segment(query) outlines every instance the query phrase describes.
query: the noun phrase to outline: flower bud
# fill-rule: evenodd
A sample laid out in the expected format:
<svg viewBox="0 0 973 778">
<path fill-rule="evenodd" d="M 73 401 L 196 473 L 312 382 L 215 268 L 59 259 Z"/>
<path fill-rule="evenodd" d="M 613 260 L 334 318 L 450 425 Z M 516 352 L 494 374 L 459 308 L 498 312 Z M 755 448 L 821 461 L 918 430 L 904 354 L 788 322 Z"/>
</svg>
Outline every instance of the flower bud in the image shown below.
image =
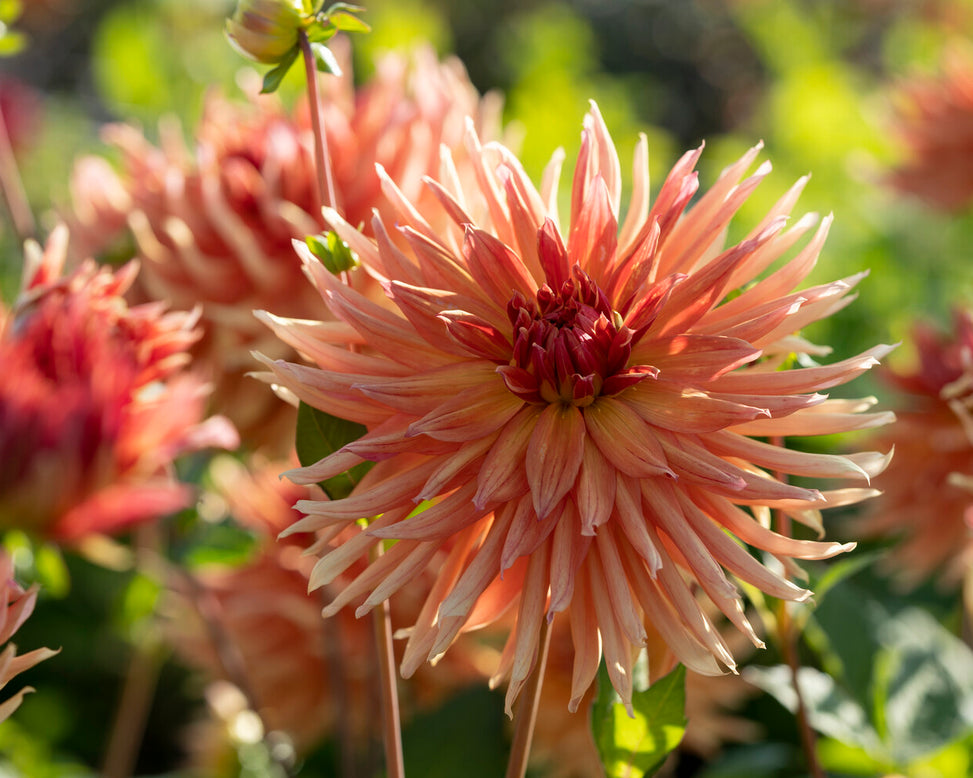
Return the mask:
<svg viewBox="0 0 973 778">
<path fill-rule="evenodd" d="M 302 21 L 302 0 L 240 0 L 233 16 L 227 20 L 226 33 L 232 45 L 244 56 L 261 63 L 272 64 L 280 62 L 297 44 L 299 31 Z"/>
</svg>

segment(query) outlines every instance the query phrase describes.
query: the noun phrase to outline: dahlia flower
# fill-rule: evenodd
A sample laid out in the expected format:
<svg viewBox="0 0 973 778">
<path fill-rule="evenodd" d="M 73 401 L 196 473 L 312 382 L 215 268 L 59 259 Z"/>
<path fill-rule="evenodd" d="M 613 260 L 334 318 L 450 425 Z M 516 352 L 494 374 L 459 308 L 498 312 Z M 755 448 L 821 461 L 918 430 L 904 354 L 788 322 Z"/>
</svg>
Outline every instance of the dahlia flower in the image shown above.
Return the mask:
<svg viewBox="0 0 973 778">
<path fill-rule="evenodd" d="M 279 336 L 317 364 L 313 367 L 263 358 L 276 380 L 311 405 L 366 425 L 368 433 L 318 463 L 289 473 L 301 484 L 322 480 L 366 459 L 377 462 L 347 499 L 298 502 L 306 517 L 288 529 L 336 535 L 353 526 L 356 537 L 323 554 L 310 579 L 314 588 L 334 581 L 361 552 L 388 538 L 398 541 L 340 592 L 323 613 L 332 615 L 351 602 L 361 614 L 396 592 L 448 542 L 452 547 L 408 640 L 401 669 L 404 676 L 443 653 L 460 632 L 492 621 L 515 606 L 516 619 L 494 680 L 508 679 L 508 710 L 535 664 L 542 619 L 566 616 L 575 649 L 570 707 L 578 706 L 604 654 L 613 685 L 626 703 L 631 700 L 633 649 L 645 643 L 647 619 L 689 669 L 713 675 L 734 667 L 733 656 L 691 593 L 696 586 L 749 638 L 760 645 L 730 574 L 776 597 L 800 601 L 811 595 L 750 554 L 742 543 L 784 560 L 828 558 L 854 545 L 793 539 L 768 529 L 771 508 L 820 530 L 820 509 L 854 502 L 874 493 L 865 486 L 825 491 L 787 483 L 780 474 L 868 480 L 885 466 L 887 457 L 874 451 L 838 456 L 791 451 L 758 439 L 840 432 L 885 422 L 887 414 L 862 413 L 872 402 L 826 398 L 821 392 L 871 368 L 891 347 L 880 346 L 834 364 L 784 370 L 788 356 L 821 353 L 795 331 L 844 307 L 861 275 L 793 292 L 814 265 L 831 220 L 808 215 L 785 227 L 804 180 L 792 187 L 742 242 L 724 249 L 723 236 L 733 214 L 770 170 L 766 163 L 744 179 L 759 146 L 728 168 L 693 206 L 699 148 L 679 159 L 650 208 L 645 137 L 637 145 L 632 202 L 620 225 L 621 176 L 614 145 L 595 105 L 586 117 L 565 221 L 556 209 L 559 154 L 537 190 L 513 154 L 499 144 L 481 145 L 471 128 L 465 140 L 477 173 L 474 186 L 448 178 L 425 182 L 453 223 L 449 229 L 433 230 L 438 214 L 416 209 L 387 178 L 384 183 L 408 251 L 393 244 L 389 220 L 376 214 L 370 240 L 332 209 L 325 216 L 386 291 L 384 304 L 369 301 L 297 244 L 306 271 L 338 322 L 297 321 L 261 315 Z M 810 237 L 788 261 L 783 256 L 810 232 Z"/>
<path fill-rule="evenodd" d="M 294 413 L 257 382 L 243 379 L 252 366 L 253 348 L 281 358 L 294 355 L 253 318 L 253 309 L 266 309 L 297 318 L 314 316 L 320 300 L 304 280 L 290 241 L 322 230 L 307 106 L 290 115 L 273 96 L 253 96 L 252 105 L 242 106 L 212 94 L 196 132 L 194 150 L 188 150 L 171 124 L 161 126 L 162 146 L 153 146 L 135 126 L 115 125 L 105 129 L 105 138 L 121 152 L 123 172 L 119 175 L 102 159 L 89 156 L 78 161 L 72 182 L 73 213 L 67 216 L 78 253 L 97 253 L 117 245 L 129 228 L 144 266 L 135 287 L 142 298 L 164 300 L 180 310 L 200 306 L 204 337 L 193 352 L 198 363 L 210 367 L 215 406 L 232 419 L 247 442 L 276 444 L 274 453 L 284 455 L 293 439 Z M 355 91 L 350 77 L 326 80 L 322 109 L 340 210 L 353 225 L 369 221 L 374 207 L 384 207 L 376 164 L 418 198 L 421 176 L 440 170 L 439 146 L 460 147 L 465 115 L 477 116 L 481 129 L 493 136 L 499 124 L 494 100 L 481 100 L 456 59 L 439 64 L 431 50 L 420 50 L 410 62 L 393 54 L 379 62 L 375 78 Z"/>
<path fill-rule="evenodd" d="M 953 333 L 944 336 L 922 322 L 914 327 L 913 340 L 919 364 L 900 371 L 885 370 L 883 374 L 902 399 L 897 424 L 874 434 L 873 441 L 880 446 L 894 446 L 896 454 L 891 466 L 876 483 L 885 491 L 854 527 L 863 537 L 897 537 L 888 559 L 897 576 L 911 584 L 933 575 L 946 585 L 958 584 L 973 563 L 973 418 L 973 315 L 968 311 L 955 311 Z"/>
<path fill-rule="evenodd" d="M 18 527 L 60 541 L 72 541 L 90 533 L 117 532 L 135 522 L 155 518 L 186 506 L 192 497 L 187 487 L 175 481 L 168 469 L 176 456 L 208 445 L 236 447 L 236 433 L 224 418 L 203 419 L 207 387 L 182 369 L 188 359 L 187 349 L 195 338 L 195 315 L 168 312 L 158 303 L 129 307 L 122 298 L 138 269 L 133 263 L 113 272 L 89 261 L 62 278 L 68 234 L 62 229 L 55 230 L 43 252 L 37 244 L 28 244 L 23 289 L 12 311 L 0 310 L 0 456 L 5 465 L 0 476 L 0 529 Z"/>
<path fill-rule="evenodd" d="M 949 211 L 961 210 L 973 202 L 973 57 L 969 52 L 955 48 L 948 51 L 943 60 L 941 74 L 933 76 L 917 76 L 903 84 L 897 96 L 897 132 L 906 148 L 906 158 L 889 178 L 893 186 L 918 197 L 933 207 Z"/>
<path fill-rule="evenodd" d="M 19 586 L 13 578 L 13 566 L 11 557 L 0 551 L 0 645 L 7 644 L 0 654 L 0 690 L 17 675 L 58 652 L 45 648 L 38 649 L 17 656 L 15 644 L 7 643 L 33 611 L 37 596 L 37 589 L 36 585 L 27 590 Z M 20 705 L 25 694 L 34 690 L 29 687 L 25 687 L 11 697 L 0 703 L 0 722 L 7 720 Z"/>
</svg>

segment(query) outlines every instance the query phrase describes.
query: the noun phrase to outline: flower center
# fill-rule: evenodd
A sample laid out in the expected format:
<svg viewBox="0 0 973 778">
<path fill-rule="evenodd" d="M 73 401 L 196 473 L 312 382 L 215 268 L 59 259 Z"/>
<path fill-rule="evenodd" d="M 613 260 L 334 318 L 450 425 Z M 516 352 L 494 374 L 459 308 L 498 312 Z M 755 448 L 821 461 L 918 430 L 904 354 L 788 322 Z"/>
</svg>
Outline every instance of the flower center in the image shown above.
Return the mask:
<svg viewBox="0 0 973 778">
<path fill-rule="evenodd" d="M 612 308 L 606 295 L 577 265 L 572 274 L 556 291 L 546 284 L 537 291 L 535 300 L 529 301 L 518 291 L 508 302 L 507 313 L 513 328 L 513 352 L 509 365 L 497 368 L 509 390 L 526 401 L 533 403 L 565 403 L 583 407 L 592 403 L 598 396 L 614 394 L 654 373 L 653 368 L 628 368 L 633 331 L 621 323 L 621 318 Z"/>
</svg>

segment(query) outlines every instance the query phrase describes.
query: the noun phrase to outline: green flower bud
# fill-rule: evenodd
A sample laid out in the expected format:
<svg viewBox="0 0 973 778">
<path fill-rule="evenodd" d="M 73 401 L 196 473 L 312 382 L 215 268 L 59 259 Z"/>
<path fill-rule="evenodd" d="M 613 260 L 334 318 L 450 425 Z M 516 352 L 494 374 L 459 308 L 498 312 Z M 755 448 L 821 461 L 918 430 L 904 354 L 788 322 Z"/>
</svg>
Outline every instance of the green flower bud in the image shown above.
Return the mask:
<svg viewBox="0 0 973 778">
<path fill-rule="evenodd" d="M 278 63 L 285 59 L 298 43 L 298 32 L 302 25 L 302 0 L 240 0 L 233 16 L 227 20 L 226 33 L 232 45 L 243 55 L 258 62 L 269 64 Z"/>
</svg>

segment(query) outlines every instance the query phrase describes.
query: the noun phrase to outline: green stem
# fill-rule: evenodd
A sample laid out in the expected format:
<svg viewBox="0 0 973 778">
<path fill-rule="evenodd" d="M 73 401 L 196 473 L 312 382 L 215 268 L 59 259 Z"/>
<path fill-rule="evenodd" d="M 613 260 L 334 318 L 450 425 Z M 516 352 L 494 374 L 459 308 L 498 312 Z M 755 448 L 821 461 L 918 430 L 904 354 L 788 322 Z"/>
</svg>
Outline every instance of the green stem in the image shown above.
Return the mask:
<svg viewBox="0 0 973 778">
<path fill-rule="evenodd" d="M 373 620 L 375 631 L 376 646 L 379 663 L 383 727 L 383 738 L 386 761 L 386 775 L 390 778 L 404 778 L 405 774 L 401 734 L 401 727 L 393 645 L 391 621 L 389 604 L 387 600 L 373 610 Z M 375 553 L 376 559 L 381 553 L 380 546 Z"/>
<path fill-rule="evenodd" d="M 305 31 L 299 30 L 299 41 L 304 61 L 309 100 L 309 107 L 314 138 L 314 148 L 319 197 L 322 204 L 328 207 L 337 208 L 337 199 L 333 179 L 327 138 L 323 128 L 321 113 L 321 103 L 316 66 L 309 39 Z"/>
<path fill-rule="evenodd" d="M 537 717 L 544 675 L 549 651 L 551 635 L 551 625 L 545 617 L 542 622 L 539 644 L 539 655 L 537 664 L 523 691 L 516 715 L 515 732 L 505 778 L 525 778 L 531 744 Z"/>
</svg>

